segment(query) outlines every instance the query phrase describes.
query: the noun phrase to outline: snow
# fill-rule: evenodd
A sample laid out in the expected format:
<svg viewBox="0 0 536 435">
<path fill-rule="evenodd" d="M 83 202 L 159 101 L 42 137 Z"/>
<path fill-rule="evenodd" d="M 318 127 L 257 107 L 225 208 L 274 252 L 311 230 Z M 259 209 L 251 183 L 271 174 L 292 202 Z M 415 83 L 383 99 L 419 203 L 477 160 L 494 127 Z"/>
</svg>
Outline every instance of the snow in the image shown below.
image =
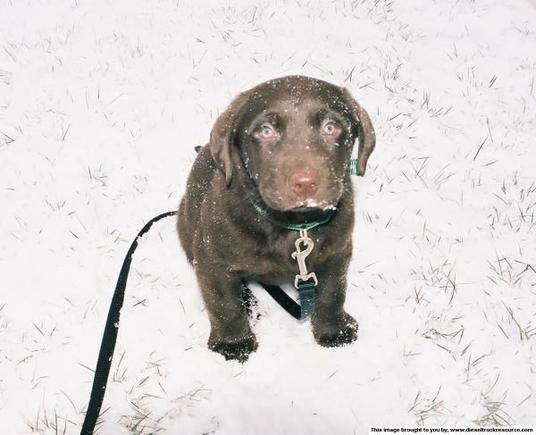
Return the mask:
<svg viewBox="0 0 536 435">
<path fill-rule="evenodd" d="M 360 339 L 348 348 L 324 349 L 315 344 L 308 323 L 297 323 L 257 288 L 259 318 L 252 322 L 260 347 L 245 365 L 227 361 L 206 348 L 209 326 L 193 273 L 180 249 L 172 219 L 157 224 L 141 242 L 134 259 L 99 433 L 366 434 L 370 425 L 417 426 L 536 425 L 536 193 L 536 129 L 536 8 L 523 0 L 435 1 L 369 0 L 228 2 L 1 0 L 0 25 L 0 237 L 0 434 L 79 433 L 88 398 L 100 339 L 117 274 L 131 240 L 144 223 L 157 214 L 177 207 L 195 154 L 193 146 L 205 143 L 215 118 L 237 93 L 262 81 L 288 74 L 305 74 L 347 86 L 371 116 L 379 139 L 364 179 L 357 179 L 355 252 L 350 271 L 347 309 L 360 322 Z"/>
</svg>

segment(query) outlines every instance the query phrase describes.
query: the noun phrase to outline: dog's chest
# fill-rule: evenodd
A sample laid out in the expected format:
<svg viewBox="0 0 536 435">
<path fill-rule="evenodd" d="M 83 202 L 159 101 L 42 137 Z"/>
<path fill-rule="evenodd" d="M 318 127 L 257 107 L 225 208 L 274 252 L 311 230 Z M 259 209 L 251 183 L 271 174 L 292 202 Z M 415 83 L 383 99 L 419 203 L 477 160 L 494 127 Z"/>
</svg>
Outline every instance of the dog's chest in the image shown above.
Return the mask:
<svg viewBox="0 0 536 435">
<path fill-rule="evenodd" d="M 297 242 L 300 237 L 299 232 L 293 231 L 289 231 L 285 234 L 281 234 L 271 237 L 266 240 L 262 241 L 251 240 L 244 245 L 246 251 L 235 257 L 235 261 L 233 261 L 233 269 L 238 273 L 252 277 L 264 282 L 281 284 L 287 282 L 293 282 L 296 274 L 299 273 L 299 267 L 295 253 L 303 248 Z M 305 259 L 306 264 L 312 270 L 321 266 L 322 261 L 324 261 L 325 241 L 320 237 L 315 237 L 314 233 L 309 235 L 314 243 L 314 245 Z M 249 250 L 250 255 L 247 255 L 247 250 Z"/>
</svg>

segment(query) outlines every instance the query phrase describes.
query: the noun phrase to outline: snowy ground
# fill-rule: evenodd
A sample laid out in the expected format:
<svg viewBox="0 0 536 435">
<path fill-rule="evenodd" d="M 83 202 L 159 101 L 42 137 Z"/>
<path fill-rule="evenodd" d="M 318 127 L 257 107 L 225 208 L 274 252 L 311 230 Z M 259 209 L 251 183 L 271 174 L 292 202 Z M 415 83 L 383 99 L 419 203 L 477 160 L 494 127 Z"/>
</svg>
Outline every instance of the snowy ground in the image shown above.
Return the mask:
<svg viewBox="0 0 536 435">
<path fill-rule="evenodd" d="M 150 217 L 177 206 L 194 156 L 193 146 L 205 143 L 213 120 L 236 93 L 263 80 L 292 73 L 309 75 L 347 86 L 370 113 L 379 139 L 365 179 L 358 181 L 357 226 L 347 308 L 360 322 L 360 339 L 352 346 L 334 350 L 317 347 L 307 324 L 298 324 L 262 293 L 258 293 L 261 316 L 253 325 L 261 346 L 245 365 L 225 360 L 205 347 L 209 327 L 192 272 L 179 248 L 172 219 L 158 225 L 141 243 L 133 265 L 100 434 L 192 433 L 243 434 L 366 434 L 370 425 L 417 426 L 536 425 L 536 9 L 524 0 L 403 0 L 208 2 L 164 1 L 64 1 L 0 0 L 0 361 L 0 434 L 78 433 L 83 418 L 104 321 L 119 268 L 132 237 Z"/>
</svg>

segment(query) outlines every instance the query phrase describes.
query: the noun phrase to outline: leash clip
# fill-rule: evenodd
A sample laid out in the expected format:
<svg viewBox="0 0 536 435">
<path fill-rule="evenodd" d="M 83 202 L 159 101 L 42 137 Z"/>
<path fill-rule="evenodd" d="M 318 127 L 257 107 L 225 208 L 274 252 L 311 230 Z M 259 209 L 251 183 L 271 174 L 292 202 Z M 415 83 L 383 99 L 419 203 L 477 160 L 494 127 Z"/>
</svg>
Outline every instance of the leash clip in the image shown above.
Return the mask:
<svg viewBox="0 0 536 435">
<path fill-rule="evenodd" d="M 296 251 L 294 251 L 290 256 L 298 262 L 299 274 L 296 275 L 294 285 L 298 290 L 300 281 L 306 282 L 310 280 L 313 280 L 315 286 L 318 285 L 318 280 L 314 272 L 309 273 L 305 261 L 306 257 L 311 253 L 314 247 L 314 243 L 307 233 L 307 229 L 302 229 L 300 232 L 300 236 L 295 242 Z M 303 245 L 303 251 L 301 245 Z"/>
</svg>

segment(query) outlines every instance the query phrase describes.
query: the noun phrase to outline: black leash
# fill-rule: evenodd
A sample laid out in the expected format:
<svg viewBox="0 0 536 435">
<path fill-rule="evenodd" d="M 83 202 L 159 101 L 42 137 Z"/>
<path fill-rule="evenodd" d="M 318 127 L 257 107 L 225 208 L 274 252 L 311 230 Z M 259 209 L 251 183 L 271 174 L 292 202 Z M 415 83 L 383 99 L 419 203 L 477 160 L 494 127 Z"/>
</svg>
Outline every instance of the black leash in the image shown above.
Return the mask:
<svg viewBox="0 0 536 435">
<path fill-rule="evenodd" d="M 139 238 L 146 234 L 154 223 L 164 218 L 176 215 L 177 211 L 170 211 L 156 216 L 147 223 L 138 234 L 132 243 L 127 253 L 121 268 L 110 306 L 98 356 L 89 403 L 81 431 L 81 435 L 93 435 L 96 423 L 100 413 L 106 389 L 119 327 L 120 313 L 123 305 L 126 286 L 133 255 L 138 245 Z M 309 281 L 299 283 L 298 288 L 301 305 L 297 303 L 283 290 L 277 286 L 259 283 L 270 295 L 276 301 L 293 317 L 299 320 L 305 319 L 314 312 L 315 302 L 315 284 Z M 243 282 L 244 287 L 248 290 L 247 284 Z"/>
<path fill-rule="evenodd" d="M 298 287 L 299 296 L 301 304 L 296 303 L 281 287 L 262 283 L 257 283 L 266 290 L 269 295 L 284 309 L 292 316 L 298 320 L 302 320 L 313 314 L 315 306 L 315 293 L 316 287 L 313 282 L 308 281 L 304 283 L 300 283 Z M 246 287 L 248 286 L 244 283 Z"/>
<path fill-rule="evenodd" d="M 156 222 L 166 217 L 176 215 L 177 211 L 170 211 L 159 215 L 150 220 L 142 229 L 138 234 L 132 243 L 123 262 L 110 306 L 106 323 L 102 339 L 91 392 L 90 399 L 83 425 L 81 431 L 81 435 L 92 435 L 101 409 L 113 356 L 118 332 L 120 316 L 120 312 L 123 305 L 126 285 L 133 254 L 138 246 L 138 239 L 148 232 L 152 225 Z"/>
</svg>

